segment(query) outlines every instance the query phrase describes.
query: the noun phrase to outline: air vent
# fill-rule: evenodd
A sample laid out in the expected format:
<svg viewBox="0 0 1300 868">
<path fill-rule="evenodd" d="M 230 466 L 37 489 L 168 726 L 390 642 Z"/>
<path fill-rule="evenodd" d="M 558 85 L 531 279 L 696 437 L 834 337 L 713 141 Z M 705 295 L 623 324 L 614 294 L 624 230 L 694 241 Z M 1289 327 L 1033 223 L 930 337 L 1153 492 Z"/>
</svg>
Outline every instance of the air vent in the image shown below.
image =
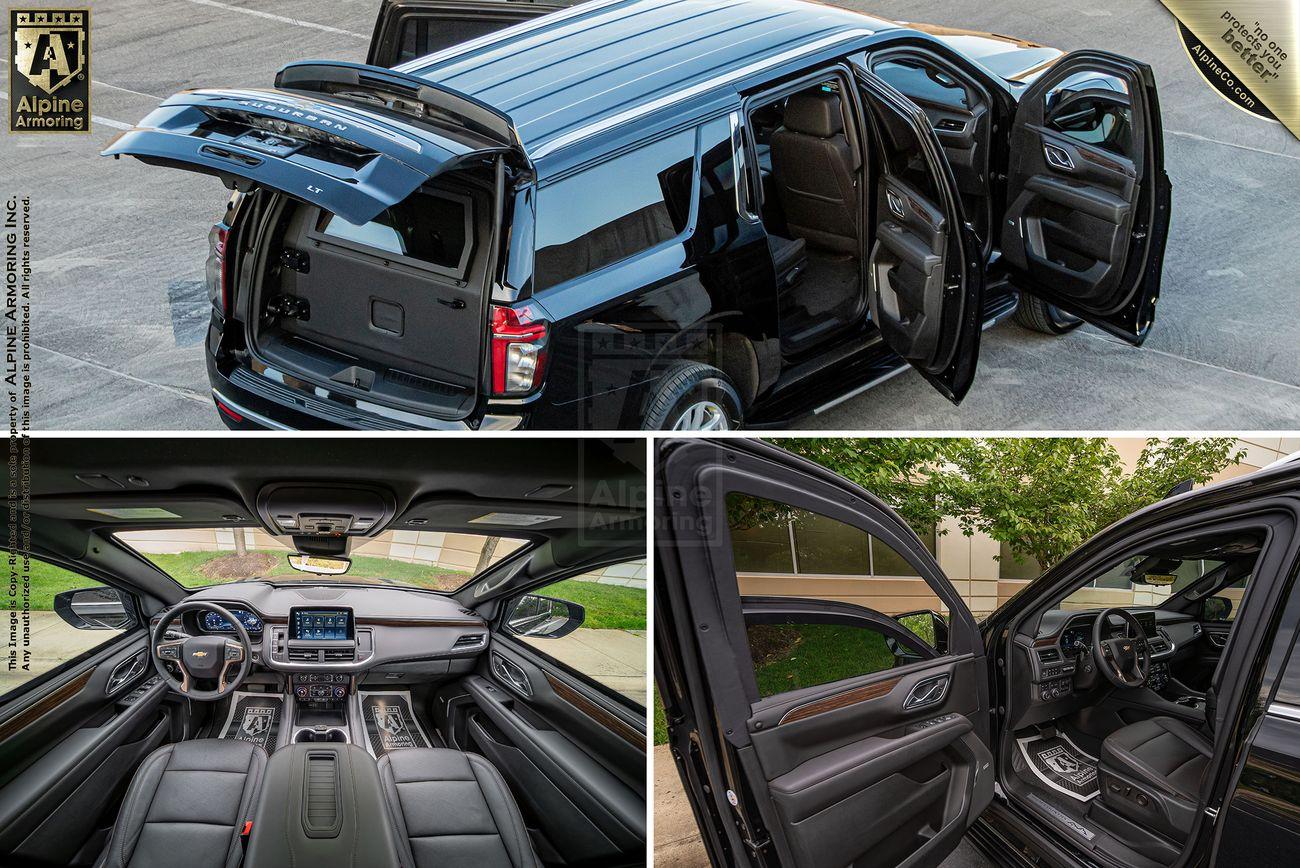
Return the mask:
<svg viewBox="0 0 1300 868">
<path fill-rule="evenodd" d="M 316 649 L 293 648 L 288 649 L 288 658 L 291 661 L 308 662 L 319 662 L 319 653 Z"/>
<path fill-rule="evenodd" d="M 482 647 L 486 641 L 486 634 L 481 633 L 479 634 L 469 634 L 458 637 L 453 644 L 453 650 L 464 650 Z"/>
<path fill-rule="evenodd" d="M 323 658 L 325 662 L 352 661 L 355 656 L 353 648 L 332 648 L 323 650 Z"/>
<path fill-rule="evenodd" d="M 1038 655 L 1041 662 L 1046 663 L 1053 663 L 1061 661 L 1061 653 L 1059 649 L 1052 647 L 1038 650 Z"/>
<path fill-rule="evenodd" d="M 334 753 L 314 752 L 307 755 L 304 781 L 303 826 L 308 837 L 317 838 L 337 837 L 340 829 L 340 814 L 337 757 Z"/>
</svg>

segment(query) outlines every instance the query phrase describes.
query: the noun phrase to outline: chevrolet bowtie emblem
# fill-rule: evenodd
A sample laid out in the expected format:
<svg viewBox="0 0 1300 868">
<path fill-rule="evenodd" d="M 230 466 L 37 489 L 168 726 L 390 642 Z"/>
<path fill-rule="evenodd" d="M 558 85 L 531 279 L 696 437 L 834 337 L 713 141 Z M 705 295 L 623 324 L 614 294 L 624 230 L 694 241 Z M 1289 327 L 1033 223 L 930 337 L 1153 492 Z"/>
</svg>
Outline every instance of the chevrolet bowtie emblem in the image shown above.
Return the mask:
<svg viewBox="0 0 1300 868">
<path fill-rule="evenodd" d="M 206 657 L 208 652 L 199 650 L 199 651 L 192 652 L 192 656 L 199 657 Z"/>
</svg>

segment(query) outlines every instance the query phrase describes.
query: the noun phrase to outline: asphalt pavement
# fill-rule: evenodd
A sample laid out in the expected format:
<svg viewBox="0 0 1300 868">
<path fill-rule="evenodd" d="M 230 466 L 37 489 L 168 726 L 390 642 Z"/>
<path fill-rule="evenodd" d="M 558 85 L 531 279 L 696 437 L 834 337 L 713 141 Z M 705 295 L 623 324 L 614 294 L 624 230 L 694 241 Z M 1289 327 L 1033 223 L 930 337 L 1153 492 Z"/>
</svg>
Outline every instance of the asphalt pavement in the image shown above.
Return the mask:
<svg viewBox="0 0 1300 868">
<path fill-rule="evenodd" d="M 910 371 L 800 426 L 861 429 L 1224 429 L 1295 428 L 1300 415 L 1300 304 L 1295 265 L 1300 242 L 1300 143 L 1282 127 L 1259 121 L 1230 105 L 1199 80 L 1178 39 L 1173 20 L 1157 0 L 964 2 L 877 0 L 844 4 L 887 17 L 1011 34 L 1066 49 L 1106 48 L 1144 59 L 1155 67 L 1164 112 L 1167 167 L 1174 185 L 1173 222 L 1155 331 L 1143 349 L 1134 349 L 1090 328 L 1052 339 L 1004 323 L 985 334 L 977 382 L 961 408 L 953 408 Z M 214 178 L 97 157 L 107 141 L 178 89 L 215 85 L 267 86 L 282 63 L 314 57 L 363 61 L 378 1 L 116 0 L 90 4 L 93 11 L 92 128 L 90 135 L 0 136 L 7 189 L 34 197 L 34 417 L 38 429 L 181 429 L 221 427 L 208 395 L 202 348 L 208 309 L 202 283 L 207 230 L 222 211 L 226 193 Z"/>
</svg>

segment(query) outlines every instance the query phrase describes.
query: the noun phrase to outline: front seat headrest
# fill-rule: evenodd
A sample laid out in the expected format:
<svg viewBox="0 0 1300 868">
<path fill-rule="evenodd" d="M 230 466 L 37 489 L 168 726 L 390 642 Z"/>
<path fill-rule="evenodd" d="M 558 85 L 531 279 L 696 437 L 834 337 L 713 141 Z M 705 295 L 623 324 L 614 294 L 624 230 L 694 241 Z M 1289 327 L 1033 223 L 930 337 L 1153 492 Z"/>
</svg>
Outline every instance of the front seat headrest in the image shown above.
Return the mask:
<svg viewBox="0 0 1300 868">
<path fill-rule="evenodd" d="M 844 131 L 844 125 L 839 94 L 822 91 L 805 91 L 790 96 L 786 102 L 783 120 L 783 125 L 787 130 L 823 138 L 829 138 Z"/>
</svg>

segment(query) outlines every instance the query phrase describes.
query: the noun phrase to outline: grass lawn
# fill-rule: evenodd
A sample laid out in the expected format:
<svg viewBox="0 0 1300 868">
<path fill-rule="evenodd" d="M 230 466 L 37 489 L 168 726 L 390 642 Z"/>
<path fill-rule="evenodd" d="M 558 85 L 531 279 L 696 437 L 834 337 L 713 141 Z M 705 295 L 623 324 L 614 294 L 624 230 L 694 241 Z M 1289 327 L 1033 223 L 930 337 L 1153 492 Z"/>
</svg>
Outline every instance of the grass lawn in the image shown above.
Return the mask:
<svg viewBox="0 0 1300 868">
<path fill-rule="evenodd" d="M 61 592 L 95 586 L 96 582 L 53 565 L 33 559 L 30 563 L 31 567 L 31 597 L 30 606 L 32 610 L 47 611 L 53 610 L 53 602 L 55 595 Z"/>
<path fill-rule="evenodd" d="M 886 645 L 883 636 L 871 630 L 830 625 L 753 625 L 749 630 L 751 648 L 760 695 L 764 697 L 891 668 L 895 665 L 895 658 Z"/>
<path fill-rule="evenodd" d="M 666 725 L 666 715 L 662 701 L 656 687 L 654 690 L 654 701 L 653 705 L 654 715 L 654 745 L 667 744 L 668 736 Z"/>
<path fill-rule="evenodd" d="M 338 578 L 344 581 L 375 579 L 441 590 L 454 590 L 470 578 L 467 572 L 446 569 L 377 557 L 358 556 L 352 559 L 352 566 L 348 573 Z M 185 587 L 201 587 L 238 580 L 214 578 L 204 574 L 200 568 L 211 561 L 232 555 L 230 551 L 196 551 L 192 552 L 142 555 Z M 255 552 L 268 554 L 276 559 L 278 566 L 269 572 L 267 578 L 308 578 L 310 574 L 295 571 L 287 563 L 287 550 L 249 550 Z M 322 577 L 326 581 L 333 577 Z"/>
<path fill-rule="evenodd" d="M 538 593 L 582 605 L 586 610 L 586 619 L 582 627 L 593 629 L 610 629 L 643 630 L 647 628 L 647 594 L 645 589 L 601 584 L 585 581 L 565 580 L 539 589 Z"/>
</svg>

